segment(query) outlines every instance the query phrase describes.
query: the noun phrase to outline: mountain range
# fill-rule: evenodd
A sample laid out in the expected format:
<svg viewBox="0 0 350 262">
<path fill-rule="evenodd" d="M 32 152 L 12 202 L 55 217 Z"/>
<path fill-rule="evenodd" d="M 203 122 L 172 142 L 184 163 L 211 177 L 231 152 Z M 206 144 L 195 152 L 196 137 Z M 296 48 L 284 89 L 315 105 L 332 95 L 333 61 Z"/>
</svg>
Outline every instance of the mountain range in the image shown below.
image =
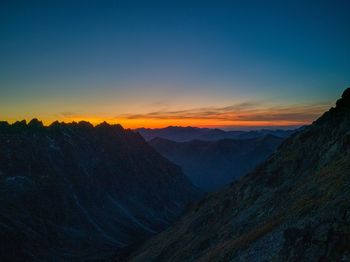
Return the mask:
<svg viewBox="0 0 350 262">
<path fill-rule="evenodd" d="M 187 205 L 201 194 L 182 173 L 180 168 L 163 157 L 147 144 L 141 136 L 118 125 L 101 124 L 94 127 L 87 122 L 65 124 L 56 122 L 47 127 L 35 119 L 27 124 L 24 120 L 11 125 L 6 122 L 0 122 L 0 261 L 73 261 L 100 260 L 117 254 L 126 247 L 142 240 L 166 228 L 174 221 Z"/>
<path fill-rule="evenodd" d="M 295 130 L 285 130 L 279 129 L 275 130 L 271 129 L 266 129 L 247 131 L 226 131 L 219 129 L 202 128 L 192 127 L 186 127 L 168 126 L 170 127 L 153 129 L 145 128 L 141 128 L 134 130 L 139 133 L 148 141 L 149 141 L 155 138 L 162 138 L 170 140 L 177 142 L 185 142 L 193 140 L 214 141 L 224 139 L 249 139 L 261 137 L 269 134 L 281 138 L 285 138 L 297 131 Z"/>
<path fill-rule="evenodd" d="M 155 138 L 149 141 L 149 144 L 157 150 L 161 154 L 182 168 L 183 172 L 188 176 L 194 185 L 206 191 L 216 190 L 226 185 L 255 168 L 259 164 L 272 154 L 284 139 L 273 135 L 265 135 L 257 138 L 245 139 L 224 139 L 216 141 L 208 141 L 194 140 L 186 142 L 176 142 L 161 138 Z"/>
<path fill-rule="evenodd" d="M 11 124 L 0 121 L 0 261 L 169 261 L 173 262 L 180 261 L 251 261 L 255 262 L 278 261 L 350 261 L 350 87 L 329 111 L 325 113 L 311 125 L 291 133 L 286 139 L 269 134 L 247 139 L 226 139 L 214 141 L 193 140 L 188 142 L 178 142 L 157 138 L 147 142 L 139 133 L 124 129 L 119 125 L 100 124 L 94 127 L 89 122 L 67 123 L 54 122 L 49 127 L 34 119 L 28 123 L 21 121 Z M 229 163 L 237 159 L 237 166 L 243 166 L 257 151 L 260 155 L 263 149 L 272 152 L 269 157 L 246 175 L 237 179 L 222 189 L 205 195 L 182 173 L 181 168 L 160 154 L 176 157 L 183 155 L 182 162 L 187 157 L 198 166 L 204 165 L 203 173 L 211 168 L 210 164 L 229 172 Z M 242 152 L 242 156 L 236 156 L 238 149 Z"/>
<path fill-rule="evenodd" d="M 283 142 L 275 153 L 253 171 L 220 191 L 212 193 L 194 205 L 171 227 L 144 243 L 128 257 L 127 261 L 182 261 L 257 261 L 261 262 L 270 261 L 350 261 L 350 87 L 336 103 L 336 107 L 332 108 L 311 125 L 294 134 Z"/>
</svg>

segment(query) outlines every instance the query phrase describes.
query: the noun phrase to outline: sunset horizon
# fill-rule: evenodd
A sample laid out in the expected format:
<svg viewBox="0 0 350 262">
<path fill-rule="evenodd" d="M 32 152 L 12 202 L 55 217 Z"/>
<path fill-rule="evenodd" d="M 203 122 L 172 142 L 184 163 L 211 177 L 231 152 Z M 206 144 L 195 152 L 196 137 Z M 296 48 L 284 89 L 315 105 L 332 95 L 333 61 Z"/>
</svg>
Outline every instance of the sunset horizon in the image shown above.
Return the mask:
<svg viewBox="0 0 350 262">
<path fill-rule="evenodd" d="M 350 0 L 32 0 L 0 0 L 0 261 L 135 262 L 322 262 L 350 261 Z"/>
<path fill-rule="evenodd" d="M 43 122 L 47 126 L 56 121 L 69 123 L 74 122 L 87 121 L 94 125 L 104 122 L 112 124 L 119 124 L 126 128 L 134 129 L 141 128 L 163 128 L 171 126 L 188 127 L 232 129 L 250 129 L 274 128 L 291 129 L 310 124 L 319 117 L 327 109 L 335 105 L 330 102 L 323 102 L 311 104 L 271 105 L 264 105 L 258 102 L 246 102 L 230 106 L 218 107 L 192 108 L 188 109 L 169 111 L 165 110 L 142 113 L 133 113 L 115 114 L 115 116 L 111 116 L 112 114 L 91 115 L 87 114 L 70 112 L 63 112 L 47 116 L 47 114 L 39 115 L 33 115 L 26 113 L 27 117 L 23 117 L 24 114 L 17 117 L 4 117 L 0 120 L 12 123 L 24 120 L 28 122 L 33 119 L 37 119 Z"/>
<path fill-rule="evenodd" d="M 119 123 L 127 128 L 159 128 L 173 125 L 206 127 L 237 128 L 288 126 L 298 126 L 310 124 L 335 102 L 338 96 L 349 84 L 350 65 L 348 16 L 342 4 L 337 5 L 326 1 L 317 4 L 292 2 L 284 4 L 273 1 L 265 3 L 238 1 L 213 3 L 206 1 L 199 4 L 194 1 L 185 2 L 137 1 L 137 8 L 125 1 L 88 2 L 76 1 L 72 3 L 68 1 L 50 3 L 38 0 L 18 4 L 14 1 L 3 1 L 0 5 L 3 11 L 0 50 L 2 61 L 0 68 L 0 120 L 12 122 L 19 120 L 37 118 L 48 124 L 57 120 L 67 122 L 85 120 L 95 124 L 102 122 Z"/>
</svg>

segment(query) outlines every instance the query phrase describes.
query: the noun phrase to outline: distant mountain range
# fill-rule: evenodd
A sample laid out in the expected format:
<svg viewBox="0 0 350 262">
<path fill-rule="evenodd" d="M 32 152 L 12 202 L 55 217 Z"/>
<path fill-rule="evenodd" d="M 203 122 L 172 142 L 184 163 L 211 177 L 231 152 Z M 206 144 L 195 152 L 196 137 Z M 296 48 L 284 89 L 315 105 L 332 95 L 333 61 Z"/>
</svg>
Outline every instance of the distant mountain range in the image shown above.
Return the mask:
<svg viewBox="0 0 350 262">
<path fill-rule="evenodd" d="M 147 144 L 141 136 L 118 125 L 101 124 L 95 127 L 86 122 L 66 124 L 56 122 L 45 128 L 40 121 L 33 120 L 28 124 L 24 121 L 11 124 L 0 121 L 0 261 L 74 261 L 99 260 L 115 255 L 122 249 L 168 227 L 190 202 L 198 197 L 200 193 L 181 172 L 180 168 L 163 157 Z"/>
<path fill-rule="evenodd" d="M 307 261 L 350 261 L 350 87 L 336 103 L 336 107 L 332 108 L 310 126 L 286 139 L 272 156 L 253 171 L 221 191 L 210 194 L 204 199 L 194 205 L 171 227 L 147 241 L 129 256 L 127 260 L 135 262 L 166 261 L 178 262 L 195 261 L 207 262 L 218 261 L 249 261 L 253 262 L 274 261 L 282 262 Z"/>
<path fill-rule="evenodd" d="M 158 137 L 178 142 L 186 142 L 192 140 L 214 141 L 224 139 L 249 139 L 261 137 L 269 134 L 277 137 L 284 138 L 288 137 L 293 134 L 297 130 L 283 130 L 279 129 L 275 130 L 266 129 L 249 131 L 226 131 L 219 129 L 202 128 L 192 127 L 183 127 L 169 126 L 169 127 L 157 129 L 139 128 L 134 131 L 138 132 L 148 141 Z"/>
<path fill-rule="evenodd" d="M 257 138 L 236 140 L 230 139 L 224 139 L 216 141 L 208 141 L 194 140 L 187 142 L 176 142 L 161 138 L 155 138 L 148 142 L 152 146 L 161 154 L 176 164 L 178 164 L 195 185 L 204 190 L 209 191 L 215 190 L 233 181 L 243 175 L 252 170 L 274 152 L 278 146 L 284 139 L 273 135 L 265 135 Z"/>
</svg>

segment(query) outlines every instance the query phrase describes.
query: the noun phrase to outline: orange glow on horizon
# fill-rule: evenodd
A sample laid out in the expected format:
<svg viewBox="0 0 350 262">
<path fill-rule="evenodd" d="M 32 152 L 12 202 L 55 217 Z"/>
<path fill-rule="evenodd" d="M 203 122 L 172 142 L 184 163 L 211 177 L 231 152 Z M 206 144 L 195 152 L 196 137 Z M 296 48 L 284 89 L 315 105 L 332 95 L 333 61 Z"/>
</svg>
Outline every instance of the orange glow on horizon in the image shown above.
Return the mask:
<svg viewBox="0 0 350 262">
<path fill-rule="evenodd" d="M 124 114 L 116 115 L 112 113 L 106 114 L 96 114 L 82 113 L 80 114 L 72 112 L 64 114 L 47 114 L 37 118 L 42 121 L 45 125 L 49 125 L 55 121 L 65 122 L 67 123 L 72 122 L 87 121 L 94 125 L 98 124 L 105 121 L 111 124 L 120 124 L 125 128 L 134 129 L 143 127 L 146 128 L 162 128 L 170 126 L 220 128 L 244 128 L 275 127 L 292 127 L 310 124 L 325 112 L 329 105 L 321 104 L 281 106 L 257 108 L 253 106 L 243 104 L 237 106 L 217 108 L 212 107 L 202 108 L 187 109 L 175 111 L 157 111 L 145 113 L 133 114 Z M 19 117 L 4 119 L 11 122 L 23 119 Z M 29 121 L 36 116 L 29 114 L 23 118 Z"/>
<path fill-rule="evenodd" d="M 70 117 L 68 118 L 57 119 L 58 122 L 67 122 L 65 123 L 84 121 L 90 122 L 91 124 L 96 125 L 101 123 L 106 122 L 110 124 L 119 124 L 123 126 L 123 128 L 130 129 L 134 129 L 143 127 L 146 128 L 162 128 L 172 126 L 188 127 L 188 126 L 204 128 L 234 128 L 265 127 L 269 126 L 273 127 L 278 126 L 283 126 L 287 127 L 306 125 L 312 123 L 309 121 L 286 121 L 282 120 L 278 121 L 241 121 L 235 120 L 231 121 L 227 121 L 211 119 L 151 119 L 147 118 L 143 119 L 125 119 L 121 118 L 117 119 L 113 119 L 94 117 Z M 38 119 L 41 121 L 47 126 L 57 120 L 43 119 Z M 32 119 L 24 119 L 28 122 Z M 16 121 L 10 121 L 12 123 Z"/>
<path fill-rule="evenodd" d="M 273 121 L 275 122 L 267 121 L 224 121 L 208 119 L 122 119 L 118 120 L 114 120 L 113 123 L 120 123 L 124 127 L 133 129 L 142 127 L 149 128 L 162 128 L 170 126 L 180 126 L 185 127 L 189 126 L 207 128 L 216 128 L 235 127 L 240 128 L 245 127 L 272 126 L 289 126 L 302 125 L 309 124 L 309 122 Z"/>
</svg>

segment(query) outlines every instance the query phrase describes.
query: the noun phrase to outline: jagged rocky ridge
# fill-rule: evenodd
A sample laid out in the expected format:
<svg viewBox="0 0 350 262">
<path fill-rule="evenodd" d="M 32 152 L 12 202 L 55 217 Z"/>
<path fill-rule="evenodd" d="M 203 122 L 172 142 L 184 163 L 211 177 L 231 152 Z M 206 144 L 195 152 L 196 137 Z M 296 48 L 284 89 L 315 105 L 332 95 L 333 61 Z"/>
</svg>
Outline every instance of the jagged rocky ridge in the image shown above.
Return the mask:
<svg viewBox="0 0 350 262">
<path fill-rule="evenodd" d="M 211 194 L 188 210 L 175 225 L 146 242 L 129 257 L 128 261 L 261 261 L 350 261 L 350 89 L 347 89 L 335 107 L 331 109 L 309 127 L 287 139 L 271 157 L 252 172 L 220 192 Z"/>
<path fill-rule="evenodd" d="M 193 184 L 206 191 L 211 191 L 216 190 L 226 185 L 247 173 L 251 171 L 273 153 L 283 140 L 282 138 L 271 135 L 266 135 L 261 137 L 250 139 L 241 139 L 237 140 L 231 139 L 224 139 L 216 141 L 208 141 L 194 140 L 187 142 L 176 142 L 161 138 L 155 138 L 148 142 L 152 146 L 160 153 L 171 161 L 180 166 L 185 174 L 190 178 Z"/>
<path fill-rule="evenodd" d="M 186 205 L 198 195 L 198 191 L 181 172 L 180 168 L 164 158 L 148 145 L 141 136 L 118 125 L 101 124 L 95 127 L 86 122 L 66 124 L 56 122 L 45 128 L 40 121 L 34 120 L 27 124 L 23 121 L 10 125 L 6 122 L 0 122 L 0 261 L 81 261 L 111 257 L 127 246 L 156 233 L 165 228 L 180 214 Z"/>
</svg>

